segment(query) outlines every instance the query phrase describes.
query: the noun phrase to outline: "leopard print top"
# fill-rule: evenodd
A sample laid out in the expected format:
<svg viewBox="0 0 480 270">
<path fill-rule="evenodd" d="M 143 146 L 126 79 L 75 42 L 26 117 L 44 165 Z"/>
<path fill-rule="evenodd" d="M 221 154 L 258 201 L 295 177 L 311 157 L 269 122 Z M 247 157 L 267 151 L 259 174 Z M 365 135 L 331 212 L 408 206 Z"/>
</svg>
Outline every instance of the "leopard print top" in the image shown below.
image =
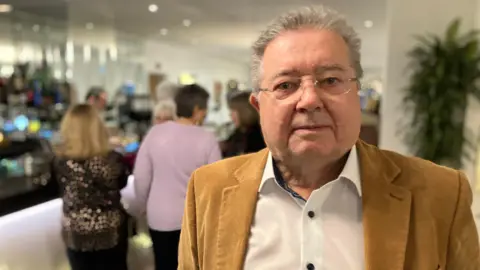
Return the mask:
<svg viewBox="0 0 480 270">
<path fill-rule="evenodd" d="M 66 246 L 71 249 L 81 251 L 92 251 L 113 248 L 126 236 L 123 229 L 126 225 L 127 216 L 122 206 L 120 191 L 126 184 L 130 173 L 124 164 L 120 154 L 112 152 L 105 156 L 94 157 L 87 160 L 74 160 L 62 157 L 55 157 L 52 162 L 52 170 L 54 178 L 59 185 L 63 201 L 62 234 Z"/>
</svg>

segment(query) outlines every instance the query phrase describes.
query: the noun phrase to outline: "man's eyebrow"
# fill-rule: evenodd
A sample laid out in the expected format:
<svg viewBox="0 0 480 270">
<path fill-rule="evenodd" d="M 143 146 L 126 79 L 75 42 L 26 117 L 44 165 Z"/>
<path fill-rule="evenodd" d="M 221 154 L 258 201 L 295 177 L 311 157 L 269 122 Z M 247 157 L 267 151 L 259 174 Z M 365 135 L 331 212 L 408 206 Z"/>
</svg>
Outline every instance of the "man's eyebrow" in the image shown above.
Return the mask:
<svg viewBox="0 0 480 270">
<path fill-rule="evenodd" d="M 346 68 L 341 65 L 336 64 L 332 64 L 330 65 L 322 65 L 315 68 L 315 72 L 318 73 L 320 73 L 330 71 L 346 71 Z"/>
<path fill-rule="evenodd" d="M 321 65 L 314 67 L 314 71 L 316 72 L 335 71 L 344 71 L 348 70 L 344 66 L 337 64 L 330 64 L 326 65 Z M 296 69 L 284 69 L 286 70 L 282 70 L 274 75 L 272 78 L 276 78 L 284 76 L 295 75 L 301 75 L 302 73 L 300 70 Z"/>
<path fill-rule="evenodd" d="M 336 64 L 329 64 L 327 65 L 321 65 L 314 68 L 314 73 L 321 73 L 331 71 L 341 71 L 343 72 L 347 70 L 344 66 Z M 289 76 L 300 76 L 304 74 L 299 70 L 294 68 L 292 69 L 288 69 L 282 70 L 274 75 L 268 80 L 271 82 L 280 77 Z"/>
<path fill-rule="evenodd" d="M 270 80 L 272 81 L 276 79 L 277 78 L 285 76 L 296 76 L 301 75 L 301 72 L 297 69 L 285 69 L 275 74 Z"/>
</svg>

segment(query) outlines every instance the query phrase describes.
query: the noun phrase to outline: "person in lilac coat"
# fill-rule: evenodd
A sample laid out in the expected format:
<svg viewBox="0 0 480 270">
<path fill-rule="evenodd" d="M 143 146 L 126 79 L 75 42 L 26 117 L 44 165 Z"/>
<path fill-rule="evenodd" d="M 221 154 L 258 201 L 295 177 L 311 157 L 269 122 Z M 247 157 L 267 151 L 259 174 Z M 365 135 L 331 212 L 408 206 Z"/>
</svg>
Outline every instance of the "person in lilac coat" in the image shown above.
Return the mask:
<svg viewBox="0 0 480 270">
<path fill-rule="evenodd" d="M 177 109 L 177 119 L 153 126 L 144 138 L 135 162 L 134 175 L 134 183 L 137 203 L 141 210 L 146 211 L 147 219 L 153 244 L 156 269 L 169 270 L 177 270 L 178 245 L 187 185 L 193 171 L 202 166 L 221 159 L 221 153 L 218 142 L 213 134 L 200 126 L 206 118 L 209 93 L 197 84 L 180 87 L 175 97 L 175 102 Z"/>
</svg>

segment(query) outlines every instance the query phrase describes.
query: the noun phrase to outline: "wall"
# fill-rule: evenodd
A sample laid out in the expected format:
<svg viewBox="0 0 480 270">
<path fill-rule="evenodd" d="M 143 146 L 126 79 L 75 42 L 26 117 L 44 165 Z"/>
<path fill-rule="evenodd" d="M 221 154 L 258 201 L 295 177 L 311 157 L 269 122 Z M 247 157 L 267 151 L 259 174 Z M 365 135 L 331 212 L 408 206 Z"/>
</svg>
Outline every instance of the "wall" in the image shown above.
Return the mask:
<svg viewBox="0 0 480 270">
<path fill-rule="evenodd" d="M 201 50 L 197 50 L 194 46 L 175 46 L 154 41 L 146 42 L 144 66 L 148 73 L 162 73 L 167 75 L 167 80 L 173 82 L 177 82 L 180 74 L 185 73 L 190 73 L 196 78 L 196 82 L 204 87 L 211 92 L 215 81 L 221 81 L 224 86 L 224 94 L 225 92 L 225 86 L 228 80 L 235 79 L 241 83 L 249 84 L 249 69 L 247 64 L 228 60 L 209 54 L 202 53 Z M 228 111 L 224 97 L 222 109 L 217 112 L 210 111 L 207 120 L 219 123 L 224 123 L 229 121 Z"/>
<path fill-rule="evenodd" d="M 475 188 L 477 192 L 480 191 L 480 102 L 475 99 L 471 98 L 469 103 L 468 108 L 466 119 L 469 128 L 474 131 L 476 136 L 477 142 L 476 141 L 477 147 L 477 154 L 474 163 L 470 165 L 473 172 L 475 184 Z M 474 24 L 476 29 L 480 29 L 480 0 L 477 0 L 476 5 L 474 20 Z"/>
</svg>

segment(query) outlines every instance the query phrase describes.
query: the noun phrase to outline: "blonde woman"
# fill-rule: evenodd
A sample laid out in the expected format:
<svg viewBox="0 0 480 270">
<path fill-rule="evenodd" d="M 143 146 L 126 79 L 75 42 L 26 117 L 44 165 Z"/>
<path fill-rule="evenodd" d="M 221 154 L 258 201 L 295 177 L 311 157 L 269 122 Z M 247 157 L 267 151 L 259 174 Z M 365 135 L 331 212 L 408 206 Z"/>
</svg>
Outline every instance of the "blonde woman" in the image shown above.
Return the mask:
<svg viewBox="0 0 480 270">
<path fill-rule="evenodd" d="M 62 233 L 72 270 L 83 270 L 104 269 L 127 270 L 127 216 L 121 205 L 120 190 L 126 185 L 129 172 L 122 160 L 122 156 L 112 151 L 109 144 L 108 132 L 95 108 L 91 105 L 81 104 L 74 106 L 67 112 L 62 121 L 60 130 L 63 141 L 52 163 L 53 178 L 58 182 L 62 196 L 63 202 Z"/>
</svg>

